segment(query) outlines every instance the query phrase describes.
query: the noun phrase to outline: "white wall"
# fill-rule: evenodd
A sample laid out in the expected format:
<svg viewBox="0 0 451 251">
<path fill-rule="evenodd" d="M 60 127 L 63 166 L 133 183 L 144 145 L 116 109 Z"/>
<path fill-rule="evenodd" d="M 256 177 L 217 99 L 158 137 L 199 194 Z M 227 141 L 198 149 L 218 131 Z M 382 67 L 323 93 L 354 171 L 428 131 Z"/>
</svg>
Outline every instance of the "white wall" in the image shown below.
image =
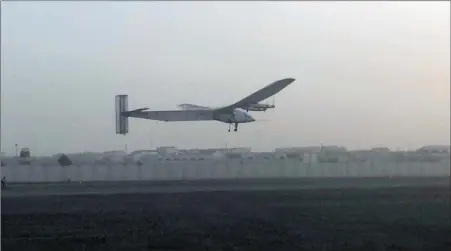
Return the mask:
<svg viewBox="0 0 451 251">
<path fill-rule="evenodd" d="M 64 167 L 56 166 L 6 166 L 1 168 L 1 177 L 6 176 L 7 182 L 57 182 L 70 180 L 75 181 L 110 181 L 133 180 L 182 180 L 215 179 L 262 178 L 301 177 L 350 177 L 411 176 L 450 176 L 450 160 L 443 162 L 403 162 L 399 163 L 393 162 L 342 163 L 304 163 L 299 160 L 268 160 L 260 159 L 252 160 L 233 159 L 231 160 L 173 161 L 154 162 L 141 165 L 123 165 L 119 164 L 107 165 L 88 165 Z"/>
</svg>

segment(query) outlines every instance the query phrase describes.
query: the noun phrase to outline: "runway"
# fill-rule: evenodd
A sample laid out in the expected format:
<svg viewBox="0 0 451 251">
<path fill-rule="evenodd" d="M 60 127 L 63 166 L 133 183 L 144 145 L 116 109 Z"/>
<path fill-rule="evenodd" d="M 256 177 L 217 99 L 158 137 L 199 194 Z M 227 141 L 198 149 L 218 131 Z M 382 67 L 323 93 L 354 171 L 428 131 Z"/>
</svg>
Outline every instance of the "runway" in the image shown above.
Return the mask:
<svg viewBox="0 0 451 251">
<path fill-rule="evenodd" d="M 2 197 L 26 197 L 30 196 L 69 195 L 121 194 L 126 193 L 130 194 L 141 193 L 175 193 L 198 192 L 229 191 L 253 191 L 282 190 L 326 189 L 347 188 L 358 188 L 362 189 L 375 188 L 436 186 L 450 186 L 450 177 L 402 178 L 391 178 L 385 177 L 383 178 L 311 178 L 279 179 L 242 179 L 220 180 L 175 181 L 134 181 L 112 182 L 73 182 L 49 183 L 8 184 L 6 189 L 2 189 Z"/>
<path fill-rule="evenodd" d="M 361 179 L 250 180 L 177 182 L 129 182 L 115 183 L 15 184 L 2 191 L 2 250 L 194 250 L 297 250 L 449 250 L 451 245 L 449 177 L 445 178 Z"/>
</svg>

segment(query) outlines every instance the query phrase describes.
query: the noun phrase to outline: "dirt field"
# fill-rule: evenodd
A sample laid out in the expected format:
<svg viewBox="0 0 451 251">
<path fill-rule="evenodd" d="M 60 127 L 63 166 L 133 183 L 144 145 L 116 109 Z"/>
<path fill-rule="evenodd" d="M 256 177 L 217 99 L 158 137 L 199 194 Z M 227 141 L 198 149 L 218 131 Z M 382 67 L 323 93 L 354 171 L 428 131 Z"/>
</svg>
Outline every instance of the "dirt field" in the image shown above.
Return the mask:
<svg viewBox="0 0 451 251">
<path fill-rule="evenodd" d="M 230 250 L 399 250 L 451 250 L 450 203 L 449 187 L 442 186 L 410 188 L 406 187 L 392 188 L 354 189 L 350 188 L 278 191 L 246 191 L 145 194 L 51 196 L 2 198 L 2 251 L 33 250 Z"/>
</svg>

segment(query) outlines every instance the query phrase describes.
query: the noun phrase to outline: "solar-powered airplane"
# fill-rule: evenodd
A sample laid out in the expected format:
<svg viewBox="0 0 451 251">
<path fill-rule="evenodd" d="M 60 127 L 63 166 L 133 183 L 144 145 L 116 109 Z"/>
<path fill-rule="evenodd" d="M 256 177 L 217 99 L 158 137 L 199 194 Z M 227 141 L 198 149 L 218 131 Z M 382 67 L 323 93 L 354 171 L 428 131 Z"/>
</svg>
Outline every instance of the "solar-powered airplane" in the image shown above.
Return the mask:
<svg viewBox="0 0 451 251">
<path fill-rule="evenodd" d="M 211 121 L 215 120 L 221 122 L 229 124 L 229 132 L 232 124 L 234 124 L 234 132 L 238 131 L 238 124 L 254 122 L 256 120 L 245 110 L 262 109 L 259 105 L 270 106 L 265 104 L 259 104 L 259 102 L 268 98 L 276 94 L 296 80 L 293 78 L 285 78 L 272 83 L 235 103 L 227 106 L 215 108 L 186 104 L 178 105 L 183 110 L 148 111 L 150 108 L 144 108 L 128 111 L 128 95 L 116 95 L 116 133 L 125 135 L 128 131 L 128 117 L 170 122 L 193 121 Z M 274 107 L 265 107 L 269 109 Z"/>
</svg>

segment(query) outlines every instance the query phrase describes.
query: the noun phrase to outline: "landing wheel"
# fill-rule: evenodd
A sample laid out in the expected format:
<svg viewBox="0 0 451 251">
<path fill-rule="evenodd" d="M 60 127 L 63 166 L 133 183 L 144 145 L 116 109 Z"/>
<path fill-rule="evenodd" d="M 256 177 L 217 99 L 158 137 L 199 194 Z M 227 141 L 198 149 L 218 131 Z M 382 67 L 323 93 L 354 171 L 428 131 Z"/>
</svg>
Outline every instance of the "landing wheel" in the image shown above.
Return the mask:
<svg viewBox="0 0 451 251">
<path fill-rule="evenodd" d="M 238 123 L 235 123 L 235 126 L 234 131 L 237 132 L 238 128 Z"/>
<path fill-rule="evenodd" d="M 231 131 L 231 123 L 229 123 L 228 133 L 229 132 Z"/>
</svg>

